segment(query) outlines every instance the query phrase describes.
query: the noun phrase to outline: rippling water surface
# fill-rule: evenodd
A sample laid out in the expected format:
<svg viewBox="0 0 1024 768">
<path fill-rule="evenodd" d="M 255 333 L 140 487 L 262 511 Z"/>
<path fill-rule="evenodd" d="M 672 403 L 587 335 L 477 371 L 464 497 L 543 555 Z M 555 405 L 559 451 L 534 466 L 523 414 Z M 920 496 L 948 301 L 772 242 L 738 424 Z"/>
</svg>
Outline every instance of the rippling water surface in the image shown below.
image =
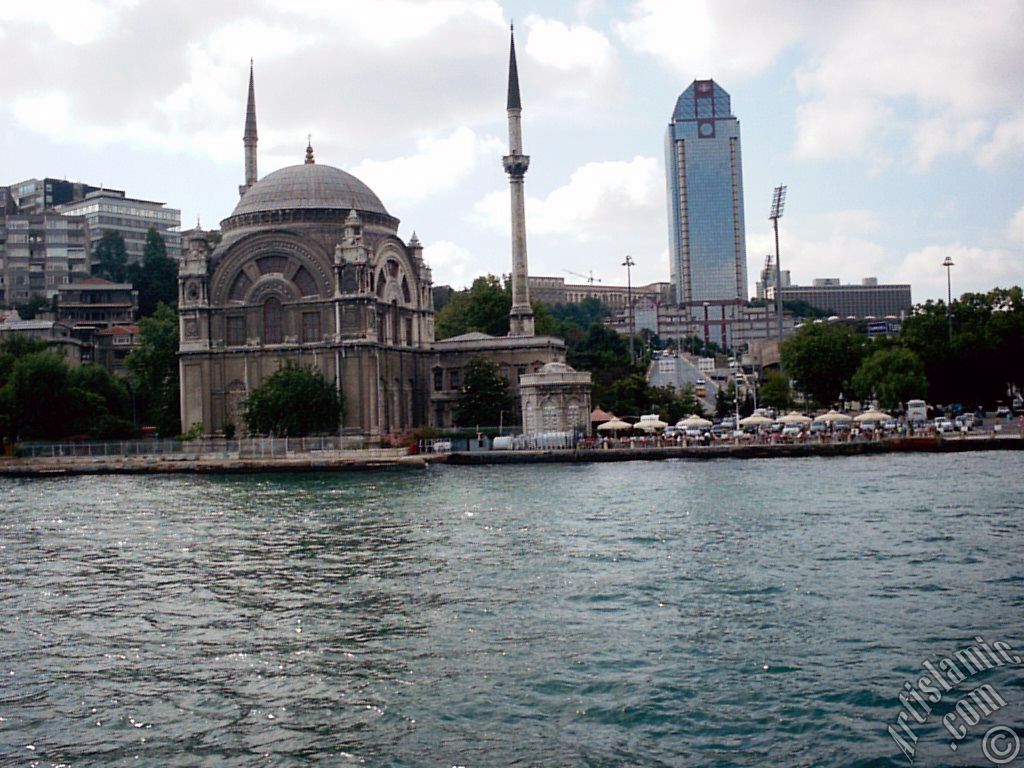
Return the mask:
<svg viewBox="0 0 1024 768">
<path fill-rule="evenodd" d="M 907 765 L 885 727 L 896 719 L 901 686 L 928 659 L 948 655 L 978 635 L 1024 648 L 1024 516 L 1020 453 L 476 468 L 438 466 L 422 472 L 238 477 L 100 477 L 0 483 L 0 765 L 201 766 L 298 765 L 443 766 Z M 981 764 L 978 727 L 955 754 L 939 723 L 921 725 L 917 765 Z M 1022 670 L 996 669 L 986 677 L 1010 703 L 990 721 L 1024 725 Z"/>
</svg>

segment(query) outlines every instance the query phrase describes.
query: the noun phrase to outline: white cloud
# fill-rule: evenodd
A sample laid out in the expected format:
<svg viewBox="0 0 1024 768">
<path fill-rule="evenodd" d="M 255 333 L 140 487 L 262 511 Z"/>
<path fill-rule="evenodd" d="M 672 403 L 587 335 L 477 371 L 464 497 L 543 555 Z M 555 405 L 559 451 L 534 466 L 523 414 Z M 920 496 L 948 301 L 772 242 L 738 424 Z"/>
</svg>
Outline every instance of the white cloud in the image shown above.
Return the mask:
<svg viewBox="0 0 1024 768">
<path fill-rule="evenodd" d="M 947 0 L 918 3 L 880 3 L 873 0 L 851 0 L 841 5 L 794 2 L 764 3 L 747 0 L 692 0 L 635 0 L 626 21 L 615 24 L 620 38 L 634 51 L 651 55 L 686 80 L 713 76 L 724 84 L 761 75 L 782 59 L 788 48 L 804 54 L 793 78 L 802 99 L 796 114 L 797 131 L 794 146 L 798 156 L 809 159 L 873 156 L 872 169 L 888 166 L 888 157 L 877 161 L 879 153 L 895 151 L 922 171 L 942 155 L 968 153 L 985 167 L 996 167 L 1001 158 L 1024 151 L 1024 117 L 1018 112 L 1019 84 L 1024 77 L 1024 59 L 1018 33 L 1024 21 L 1024 6 L 1015 0 L 992 0 L 984 5 Z M 892 141 L 907 144 L 910 151 L 894 150 Z"/>
<path fill-rule="evenodd" d="M 601 70 L 612 66 L 615 58 L 615 52 L 608 40 L 603 34 L 588 26 L 575 26 L 571 27 L 560 21 L 533 17 L 528 22 L 529 33 L 525 49 L 527 54 L 542 65 L 564 71 L 579 70 Z"/>
<path fill-rule="evenodd" d="M 1022 207 L 1012 218 L 1009 224 L 1007 234 L 1008 239 L 1012 242 L 1024 244 L 1024 207 Z"/>
<path fill-rule="evenodd" d="M 270 7 L 287 14 L 295 14 L 333 25 L 376 46 L 384 47 L 407 43 L 412 40 L 429 37 L 446 24 L 454 20 L 465 19 L 485 22 L 502 27 L 506 26 L 503 10 L 496 0 L 375 0 L 371 3 L 333 0 L 304 0 L 300 4 L 290 0 L 269 0 Z"/>
<path fill-rule="evenodd" d="M 914 141 L 915 145 L 916 165 L 919 170 L 927 170 L 935 159 L 945 154 L 959 154 L 977 145 L 978 141 L 987 131 L 987 122 L 982 120 L 951 121 L 944 119 L 931 119 L 920 124 L 915 132 Z"/>
<path fill-rule="evenodd" d="M 838 230 L 820 238 L 808 238 L 801 235 L 804 229 L 795 216 L 784 229 L 780 222 L 780 260 L 782 269 L 790 271 L 793 284 L 808 285 L 816 278 L 839 278 L 845 283 L 859 283 L 863 277 L 879 276 L 884 283 L 890 269 L 888 255 L 884 247 L 874 241 Z M 758 278 L 764 263 L 764 254 L 775 251 L 773 236 L 767 231 L 747 236 L 748 278 L 752 284 Z"/>
<path fill-rule="evenodd" d="M 416 154 L 385 161 L 364 160 L 350 171 L 371 187 L 387 204 L 416 201 L 454 188 L 467 179 L 477 167 L 481 158 L 493 159 L 501 155 L 505 144 L 493 137 L 481 137 L 463 125 L 444 138 L 423 138 L 418 141 Z"/>
<path fill-rule="evenodd" d="M 1021 254 L 1002 249 L 987 249 L 955 243 L 940 245 L 929 245 L 906 255 L 892 274 L 893 282 L 907 282 L 912 283 L 915 303 L 930 298 L 944 298 L 947 292 L 946 271 L 941 265 L 948 255 L 954 262 L 951 272 L 952 293 L 955 297 L 967 292 L 986 292 L 995 287 L 1007 287 L 1021 284 Z"/>
<path fill-rule="evenodd" d="M 769 5 L 751 2 L 720 2 L 716 0 L 696 0 L 684 3 L 677 0 L 639 0 L 632 5 L 629 20 L 614 25 L 619 36 L 627 46 L 637 52 L 653 56 L 668 68 L 688 80 L 712 76 L 725 82 L 758 74 L 771 64 L 781 51 L 797 39 L 799 30 L 794 14 L 788 13 L 776 3 Z"/>
<path fill-rule="evenodd" d="M 797 156 L 809 159 L 823 159 L 839 156 L 864 153 L 869 140 L 892 115 L 892 110 L 879 100 L 871 98 L 850 98 L 846 99 L 824 99 L 801 104 L 797 110 L 797 134 L 795 148 Z"/>
<path fill-rule="evenodd" d="M 443 240 L 424 245 L 424 259 L 431 268 L 434 285 L 449 285 L 456 288 L 466 287 L 471 284 L 473 279 L 481 273 L 478 261 L 468 249 L 448 240 Z"/>
<path fill-rule="evenodd" d="M 1024 154 L 1024 111 L 1018 111 L 1016 114 L 998 124 L 990 136 L 981 146 L 978 153 L 979 164 L 987 168 L 997 168 L 1002 162 Z"/>
<path fill-rule="evenodd" d="M 663 174 L 656 159 L 638 156 L 629 161 L 609 161 L 589 163 L 575 170 L 566 184 L 552 191 L 544 198 L 527 197 L 527 232 L 532 235 L 563 235 L 580 242 L 604 240 L 612 236 L 621 237 L 631 230 L 649 226 L 652 218 L 663 217 Z M 476 213 L 479 220 L 504 232 L 509 232 L 509 194 L 507 189 L 488 195 L 477 204 Z M 663 236 L 665 226 L 662 221 L 659 230 Z"/>
<path fill-rule="evenodd" d="M 12 2 L 0 4 L 0 23 L 34 25 L 46 25 L 57 39 L 78 46 L 94 43 L 106 37 L 117 25 L 119 13 L 138 5 L 138 0 L 108 0 L 101 2 L 94 0 L 52 0 L 44 3 L 24 3 Z M 4 37 L 4 30 L 0 27 L 0 37 Z"/>
</svg>

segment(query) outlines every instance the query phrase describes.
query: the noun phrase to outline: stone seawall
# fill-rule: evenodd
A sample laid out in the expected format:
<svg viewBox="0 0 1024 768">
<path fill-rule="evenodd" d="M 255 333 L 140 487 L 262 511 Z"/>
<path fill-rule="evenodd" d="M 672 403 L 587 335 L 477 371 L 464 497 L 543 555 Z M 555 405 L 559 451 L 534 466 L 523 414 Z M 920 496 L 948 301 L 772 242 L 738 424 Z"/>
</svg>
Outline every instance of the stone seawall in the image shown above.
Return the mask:
<svg viewBox="0 0 1024 768">
<path fill-rule="evenodd" d="M 997 450 L 1024 450 L 1024 438 L 993 438 L 945 439 L 929 437 L 896 439 L 873 442 L 731 445 L 676 447 L 590 449 L 575 451 L 495 451 L 451 454 L 448 459 L 449 464 L 470 465 L 531 463 L 572 463 L 663 460 L 681 458 L 699 460 L 726 459 L 752 459 L 821 456 L 830 457 L 891 453 L 924 452 L 951 452 Z"/>
<path fill-rule="evenodd" d="M 399 451 L 368 453 L 349 451 L 333 455 L 329 453 L 312 456 L 308 454 L 255 458 L 241 458 L 224 454 L 196 456 L 148 455 L 125 457 L 84 457 L 0 458 L 0 477 L 41 478 L 77 475 L 168 474 L 235 474 L 396 470 L 426 468 L 431 462 L 470 465 L 644 461 L 675 459 L 699 460 L 785 458 L 814 456 L 835 457 L 888 453 L 985 451 L 992 450 L 1024 450 L 1024 439 L 1016 437 L 974 437 L 965 439 L 925 437 L 896 439 L 873 442 L 733 445 L 565 450 L 456 452 L 448 454 L 404 455 Z"/>
<path fill-rule="evenodd" d="M 253 459 L 242 459 L 230 457 L 190 457 L 148 456 L 89 458 L 0 459 L 0 477 L 42 478 L 78 475 L 171 474 L 234 474 L 358 471 L 426 468 L 428 461 L 444 461 L 444 456 L 430 457 L 399 455 L 387 457 L 354 457 L 349 455 L 341 457 L 319 456 L 314 458 L 306 457 L 281 457 Z"/>
</svg>

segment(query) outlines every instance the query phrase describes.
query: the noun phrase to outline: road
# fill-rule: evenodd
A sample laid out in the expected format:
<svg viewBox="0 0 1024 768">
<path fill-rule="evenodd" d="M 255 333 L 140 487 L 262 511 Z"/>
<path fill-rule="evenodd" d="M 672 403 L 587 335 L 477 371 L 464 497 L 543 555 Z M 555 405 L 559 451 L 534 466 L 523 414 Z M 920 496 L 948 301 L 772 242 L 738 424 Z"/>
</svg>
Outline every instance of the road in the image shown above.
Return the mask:
<svg viewBox="0 0 1024 768">
<path fill-rule="evenodd" d="M 686 385 L 694 387 L 698 379 L 704 379 L 706 383 L 707 393 L 704 398 L 698 398 L 702 404 L 706 413 L 715 413 L 717 393 L 717 386 L 708 375 L 703 373 L 686 357 L 682 355 L 677 355 L 673 358 L 668 358 L 669 362 L 674 359 L 676 365 L 662 366 L 658 363 L 666 358 L 655 358 L 648 369 L 647 376 L 648 383 L 654 386 L 672 386 L 679 391 Z M 667 370 L 673 367 L 675 371 Z"/>
</svg>

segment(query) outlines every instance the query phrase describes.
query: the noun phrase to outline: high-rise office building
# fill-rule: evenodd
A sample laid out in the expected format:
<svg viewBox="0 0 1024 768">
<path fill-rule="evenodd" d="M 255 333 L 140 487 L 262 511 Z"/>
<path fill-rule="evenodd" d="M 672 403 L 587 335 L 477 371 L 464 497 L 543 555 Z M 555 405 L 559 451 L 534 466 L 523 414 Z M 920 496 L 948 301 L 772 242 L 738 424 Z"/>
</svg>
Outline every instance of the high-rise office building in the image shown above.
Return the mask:
<svg viewBox="0 0 1024 768">
<path fill-rule="evenodd" d="M 164 239 L 168 256 L 176 260 L 180 259 L 182 248 L 180 210 L 166 207 L 165 203 L 126 197 L 124 192 L 119 190 L 100 189 L 87 193 L 82 198 L 57 206 L 56 210 L 68 215 L 84 216 L 88 224 L 93 251 L 106 230 L 117 230 L 124 238 L 128 264 L 141 262 L 148 230 L 153 227 Z"/>
<path fill-rule="evenodd" d="M 747 299 L 747 274 L 739 120 L 732 114 L 729 94 L 713 80 L 696 80 L 679 96 L 666 133 L 666 159 L 670 247 L 671 278 L 679 304 L 688 309 L 693 318 L 731 319 Z"/>
<path fill-rule="evenodd" d="M 84 217 L 64 216 L 52 211 L 26 213 L 18 209 L 8 188 L 0 186 L 0 303 L 23 303 L 34 295 L 50 298 L 57 294 L 59 287 L 75 280 L 83 279 L 89 275 L 88 229 Z"/>
</svg>

